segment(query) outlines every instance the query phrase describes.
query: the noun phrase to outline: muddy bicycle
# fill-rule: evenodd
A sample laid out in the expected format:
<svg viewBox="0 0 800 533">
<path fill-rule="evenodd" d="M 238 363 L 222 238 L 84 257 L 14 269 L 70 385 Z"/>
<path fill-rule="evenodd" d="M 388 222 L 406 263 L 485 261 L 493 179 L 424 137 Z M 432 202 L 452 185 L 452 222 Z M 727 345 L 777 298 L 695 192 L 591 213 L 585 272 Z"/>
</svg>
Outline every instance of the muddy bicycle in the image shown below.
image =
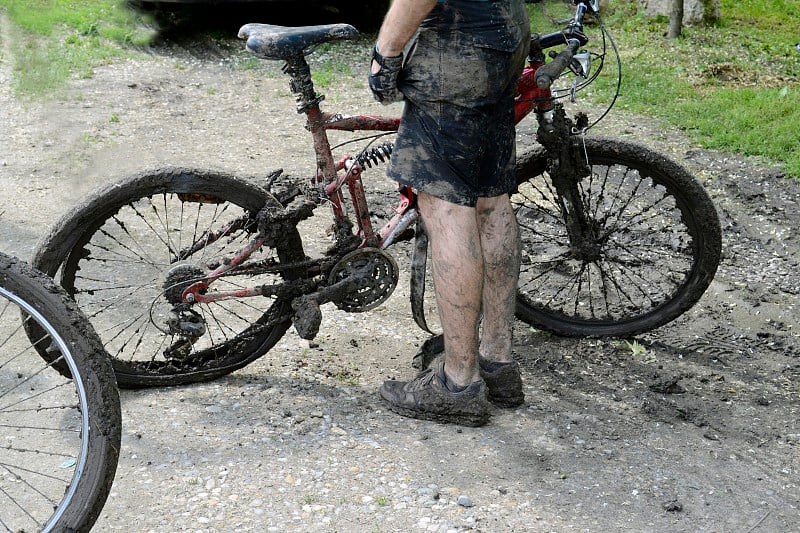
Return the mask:
<svg viewBox="0 0 800 533">
<path fill-rule="evenodd" d="M 64 292 L 48 277 L 16 259 L 0 253 L 0 427 L 3 433 L 0 448 L 0 531 L 85 532 L 92 527 L 104 505 L 116 471 L 121 439 L 120 404 L 111 362 L 90 324 Z"/>
<path fill-rule="evenodd" d="M 330 303 L 347 312 L 365 312 L 385 302 L 397 286 L 399 270 L 391 251 L 398 242 L 412 241 L 411 306 L 416 323 L 430 331 L 423 310 L 427 242 L 417 215 L 414 190 L 400 187 L 396 207 L 381 221 L 364 186 L 364 175 L 391 157 L 392 145 L 385 137 L 398 129 L 399 118 L 322 112 L 306 55 L 318 44 L 357 38 L 357 30 L 345 24 L 292 28 L 250 23 L 240 30 L 249 51 L 266 60 L 281 60 L 300 113 L 305 114 L 317 161 L 308 176 L 295 178 L 276 170 L 257 181 L 217 172 L 181 168 L 143 172 L 97 192 L 60 221 L 37 250 L 34 265 L 56 278 L 88 315 L 107 346 L 121 387 L 137 387 L 179 384 L 211 379 L 247 365 L 273 347 L 293 323 L 302 338 L 313 339 L 321 325 L 321 304 Z M 609 37 L 601 24 L 603 53 L 590 53 L 582 21 L 587 11 L 600 20 L 593 0 L 577 0 L 574 17 L 558 32 L 532 36 L 530 58 L 517 87 L 516 119 L 534 114 L 538 128 L 534 147 L 518 146 L 517 192 L 511 197 L 522 235 L 522 264 L 516 312 L 519 319 L 538 328 L 569 336 L 628 336 L 664 325 L 695 305 L 713 278 L 721 255 L 720 224 L 714 207 L 706 191 L 683 166 L 644 146 L 585 134 L 592 125 L 584 112 L 569 117 L 562 102 L 593 82 L 606 60 Z M 351 144 L 332 147 L 329 132 L 365 132 L 354 155 L 343 153 Z M 322 215 L 331 223 L 302 232 L 298 229 Z M 574 80 L 564 89 L 554 88 L 556 80 Z M 558 48 L 548 62 L 545 51 Z"/>
</svg>

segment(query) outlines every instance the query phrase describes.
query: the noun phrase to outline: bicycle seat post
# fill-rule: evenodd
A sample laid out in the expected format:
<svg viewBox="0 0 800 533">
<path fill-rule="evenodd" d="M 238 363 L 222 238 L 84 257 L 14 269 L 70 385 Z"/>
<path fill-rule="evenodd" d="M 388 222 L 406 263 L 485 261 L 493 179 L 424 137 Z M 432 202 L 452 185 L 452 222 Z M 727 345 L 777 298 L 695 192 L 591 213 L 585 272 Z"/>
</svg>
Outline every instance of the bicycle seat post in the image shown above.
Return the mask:
<svg viewBox="0 0 800 533">
<path fill-rule="evenodd" d="M 297 99 L 297 112 L 307 115 L 306 128 L 311 132 L 314 144 L 318 173 L 322 175 L 324 183 L 330 183 L 336 179 L 336 169 L 325 125 L 325 117 L 320 108 L 320 102 L 324 100 L 324 96 L 316 93 L 311 76 L 310 67 L 304 55 L 300 54 L 286 60 L 283 70 L 290 78 L 290 89 Z M 315 176 L 314 184 L 319 186 L 318 180 Z"/>
</svg>

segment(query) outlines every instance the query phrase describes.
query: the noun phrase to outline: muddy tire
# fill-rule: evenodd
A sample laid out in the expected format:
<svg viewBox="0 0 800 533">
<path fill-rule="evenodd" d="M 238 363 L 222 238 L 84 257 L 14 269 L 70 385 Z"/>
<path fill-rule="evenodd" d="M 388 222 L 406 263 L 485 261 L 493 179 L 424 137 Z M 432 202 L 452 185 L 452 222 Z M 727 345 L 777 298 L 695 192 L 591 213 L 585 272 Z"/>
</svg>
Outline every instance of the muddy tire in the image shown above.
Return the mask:
<svg viewBox="0 0 800 533">
<path fill-rule="evenodd" d="M 584 212 L 597 230 L 589 252 L 572 244 L 547 174 L 547 162 L 541 149 L 529 151 L 518 158 L 517 171 L 518 192 L 512 198 L 522 237 L 522 262 L 516 310 L 517 317 L 537 328 L 568 336 L 630 336 L 662 326 L 691 308 L 701 297 L 714 277 L 721 256 L 721 234 L 718 216 L 709 195 L 687 170 L 675 162 L 645 147 L 631 143 L 599 138 L 587 138 L 585 147 L 593 173 L 579 183 Z"/>
<path fill-rule="evenodd" d="M 51 279 L 13 258 L 0 254 L 0 396 L 0 422 L 6 441 L 2 453 L 3 475 L 0 481 L 0 523 L 9 531 L 89 531 L 103 508 L 114 479 L 120 447 L 121 431 L 120 401 L 110 361 L 90 324 L 64 292 Z M 34 345 L 47 353 L 47 361 L 41 358 Z M 54 369 L 52 363 L 59 364 L 59 372 Z"/>
<path fill-rule="evenodd" d="M 175 311 L 183 289 L 241 250 L 257 234 L 257 213 L 269 202 L 279 207 L 277 200 L 251 181 L 216 172 L 181 169 L 168 169 L 134 175 L 95 194 L 61 220 L 35 252 L 33 264 L 57 279 L 91 320 L 111 356 L 119 385 L 126 388 L 177 385 L 213 379 L 245 366 L 268 351 L 283 336 L 290 324 L 290 302 L 276 297 L 237 298 L 208 304 L 183 305 L 183 312 L 176 317 Z M 282 282 L 285 275 L 279 265 L 303 256 L 302 243 L 295 227 L 276 243 L 262 246 L 249 258 L 275 267 L 270 274 L 243 274 L 217 279 L 209 291 L 230 291 Z M 177 333 L 174 325 L 194 321 L 192 333 L 189 337 L 182 326 Z"/>
</svg>

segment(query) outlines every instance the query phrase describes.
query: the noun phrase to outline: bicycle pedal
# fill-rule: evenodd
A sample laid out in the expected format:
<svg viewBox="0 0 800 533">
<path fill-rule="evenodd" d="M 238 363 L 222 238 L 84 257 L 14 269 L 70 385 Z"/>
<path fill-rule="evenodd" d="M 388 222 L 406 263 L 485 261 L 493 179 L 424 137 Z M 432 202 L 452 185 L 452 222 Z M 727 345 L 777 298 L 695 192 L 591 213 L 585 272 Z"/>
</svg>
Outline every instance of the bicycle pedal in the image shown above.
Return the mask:
<svg viewBox="0 0 800 533">
<path fill-rule="evenodd" d="M 317 336 L 322 319 L 322 314 L 319 303 L 313 296 L 306 296 L 296 297 L 292 302 L 292 308 L 295 312 L 292 319 L 295 328 L 298 334 L 302 339 L 308 340 L 312 340 Z"/>
</svg>

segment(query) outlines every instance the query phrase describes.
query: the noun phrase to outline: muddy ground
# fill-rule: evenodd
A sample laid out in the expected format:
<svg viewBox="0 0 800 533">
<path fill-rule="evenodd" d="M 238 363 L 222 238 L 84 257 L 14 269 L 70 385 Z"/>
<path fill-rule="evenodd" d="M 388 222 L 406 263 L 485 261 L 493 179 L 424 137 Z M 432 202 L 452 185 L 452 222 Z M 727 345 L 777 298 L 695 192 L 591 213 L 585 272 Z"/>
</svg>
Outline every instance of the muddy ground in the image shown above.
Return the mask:
<svg viewBox="0 0 800 533">
<path fill-rule="evenodd" d="M 291 333 L 258 362 L 216 382 L 172 389 L 122 391 L 124 445 L 114 487 L 97 531 L 676 531 L 771 532 L 800 530 L 800 387 L 798 238 L 800 185 L 769 162 L 700 149 L 679 132 L 619 109 L 602 125 L 603 133 L 638 140 L 671 154 L 698 175 L 718 206 L 724 234 L 724 258 L 714 283 L 696 308 L 669 325 L 631 341 L 556 338 L 518 324 L 514 354 L 523 366 L 527 403 L 519 409 L 497 412 L 487 427 L 470 429 L 404 419 L 385 410 L 376 391 L 386 377 L 412 377 L 411 357 L 425 338 L 410 318 L 405 274 L 389 303 L 367 314 L 347 315 L 327 309 L 320 335 L 311 345 Z M 45 101 L 18 100 L 9 92 L 9 54 L 3 52 L 0 77 L 0 248 L 26 259 L 50 225 L 91 190 L 141 169 L 169 165 L 220 168 L 244 175 L 265 175 L 275 167 L 309 171 L 309 144 L 278 65 L 253 66 L 234 41 L 207 40 L 164 44 L 150 54 L 104 66 Z M 365 41 L 339 52 L 355 74 L 325 88 L 327 106 L 345 112 L 386 112 L 371 101 L 362 77 L 369 44 Z M 3 31 L 4 47 L 14 37 Z"/>
</svg>

